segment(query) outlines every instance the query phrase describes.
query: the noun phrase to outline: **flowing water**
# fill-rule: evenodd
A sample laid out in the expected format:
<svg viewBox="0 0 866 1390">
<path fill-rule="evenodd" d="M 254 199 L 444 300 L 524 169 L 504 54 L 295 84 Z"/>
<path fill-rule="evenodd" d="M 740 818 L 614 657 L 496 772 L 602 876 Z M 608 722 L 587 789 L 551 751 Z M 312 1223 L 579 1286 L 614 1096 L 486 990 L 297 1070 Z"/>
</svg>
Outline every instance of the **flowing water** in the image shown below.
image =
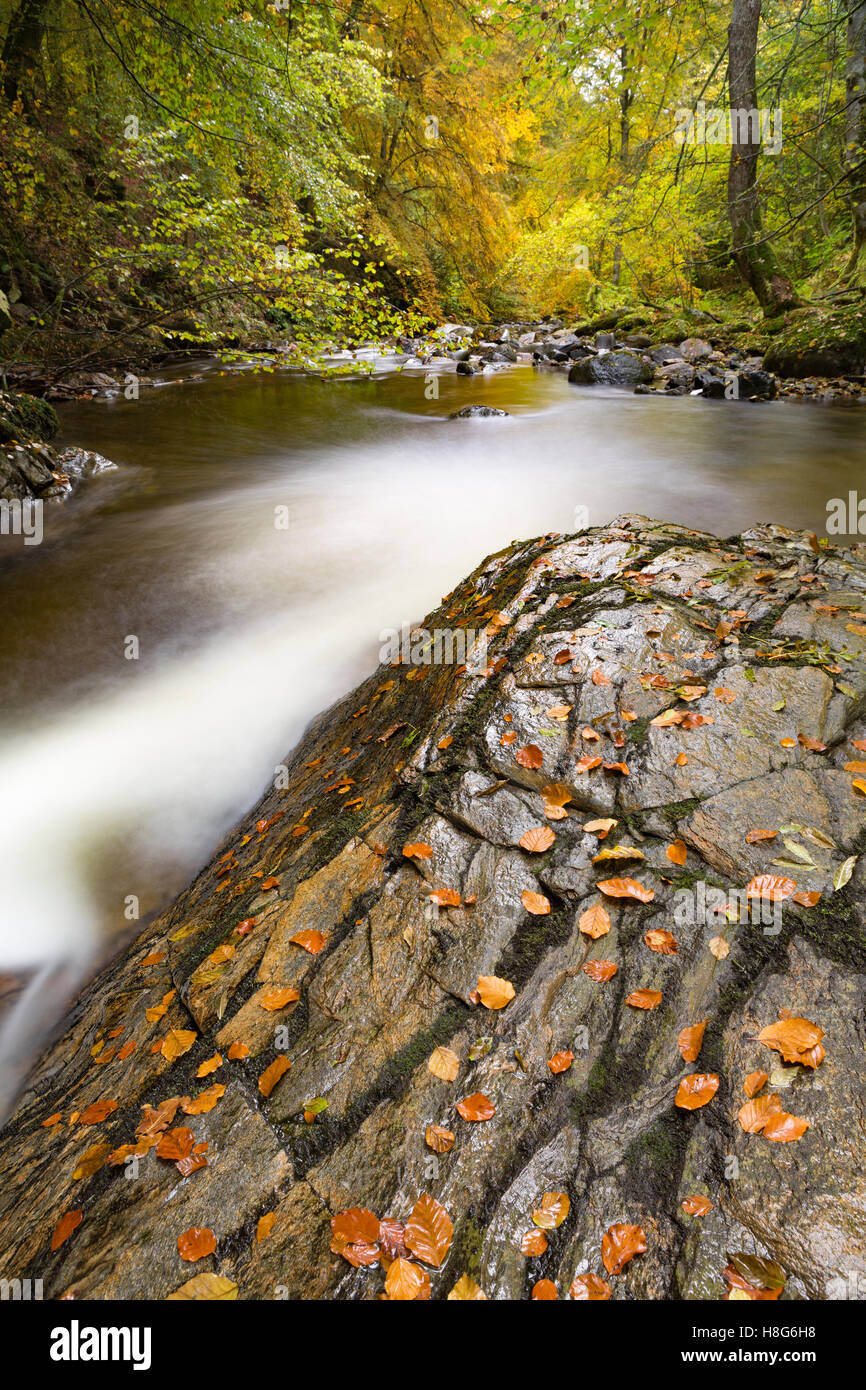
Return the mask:
<svg viewBox="0 0 866 1390">
<path fill-rule="evenodd" d="M 121 467 L 85 485 L 66 507 L 47 507 L 42 545 L 0 549 L 0 810 L 0 969 L 24 969 L 86 955 L 96 941 L 130 927 L 134 898 L 142 916 L 166 903 L 206 858 L 223 833 L 254 802 L 311 717 L 375 668 L 384 629 L 422 618 L 485 555 L 515 538 L 575 529 L 575 509 L 585 508 L 592 526 L 630 510 L 728 535 L 762 519 L 824 532 L 827 500 L 862 485 L 863 416 L 857 410 L 650 398 L 569 386 L 564 377 L 521 367 L 471 380 L 444 370 L 433 389 L 422 370 L 324 381 L 295 375 L 221 372 L 211 364 L 202 380 L 143 390 L 139 400 L 84 403 L 63 407 L 63 442 L 97 449 Z M 448 414 L 473 401 L 505 408 L 511 418 L 450 421 Z M 130 637 L 138 638 L 138 659 L 128 659 Z"/>
</svg>

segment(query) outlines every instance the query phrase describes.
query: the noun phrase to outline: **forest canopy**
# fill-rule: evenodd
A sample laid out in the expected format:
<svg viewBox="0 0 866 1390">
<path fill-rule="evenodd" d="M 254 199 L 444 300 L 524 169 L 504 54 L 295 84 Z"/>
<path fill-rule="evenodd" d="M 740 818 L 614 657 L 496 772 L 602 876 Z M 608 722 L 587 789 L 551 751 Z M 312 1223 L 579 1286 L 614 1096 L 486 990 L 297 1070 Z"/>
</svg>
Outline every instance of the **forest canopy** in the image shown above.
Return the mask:
<svg viewBox="0 0 866 1390">
<path fill-rule="evenodd" d="M 334 3 L 281 0 L 253 6 L 222 0 L 1 0 L 0 287 L 18 311 L 17 337 L 46 332 L 69 350 L 94 332 L 248 339 L 263 327 L 295 338 L 324 333 L 352 342 L 417 330 L 436 320 L 598 314 L 615 303 L 702 307 L 710 312 L 772 315 L 860 288 L 866 228 L 866 4 L 847 0 L 551 0 L 338 0 Z"/>
</svg>

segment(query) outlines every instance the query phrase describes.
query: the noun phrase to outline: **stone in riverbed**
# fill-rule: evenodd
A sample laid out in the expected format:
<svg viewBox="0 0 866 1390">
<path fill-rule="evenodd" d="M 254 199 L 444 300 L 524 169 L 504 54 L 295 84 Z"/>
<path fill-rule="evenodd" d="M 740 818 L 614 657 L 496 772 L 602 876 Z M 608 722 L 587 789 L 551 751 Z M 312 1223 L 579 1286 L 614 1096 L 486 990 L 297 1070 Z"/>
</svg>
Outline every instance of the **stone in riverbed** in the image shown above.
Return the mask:
<svg viewBox="0 0 866 1390">
<path fill-rule="evenodd" d="M 573 383 L 590 385 L 595 384 L 626 387 L 651 382 L 653 374 L 652 368 L 636 354 L 623 350 L 617 350 L 593 357 L 586 357 L 578 359 L 569 371 L 568 380 Z"/>
<path fill-rule="evenodd" d="M 479 418 L 502 417 L 508 416 L 509 412 L 489 406 L 476 404 L 466 406 L 450 415 L 448 419 Z"/>
</svg>

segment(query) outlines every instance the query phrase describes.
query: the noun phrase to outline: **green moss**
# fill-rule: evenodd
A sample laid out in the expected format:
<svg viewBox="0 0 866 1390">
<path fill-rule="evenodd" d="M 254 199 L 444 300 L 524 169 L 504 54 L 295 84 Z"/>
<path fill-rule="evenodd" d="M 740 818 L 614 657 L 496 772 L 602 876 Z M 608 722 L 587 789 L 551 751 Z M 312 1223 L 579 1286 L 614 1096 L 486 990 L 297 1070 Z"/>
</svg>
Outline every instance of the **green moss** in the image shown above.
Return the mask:
<svg viewBox="0 0 866 1390">
<path fill-rule="evenodd" d="M 474 1277 L 481 1269 L 484 1233 L 476 1223 L 471 1214 L 456 1232 L 449 1257 L 449 1266 L 455 1271 L 453 1283 L 464 1273 L 467 1273 Z"/>
<path fill-rule="evenodd" d="M 48 402 L 33 396 L 0 391 L 0 444 L 14 440 L 23 443 L 31 440 L 46 441 L 54 437 L 60 429 L 60 423 L 56 411 Z"/>
</svg>

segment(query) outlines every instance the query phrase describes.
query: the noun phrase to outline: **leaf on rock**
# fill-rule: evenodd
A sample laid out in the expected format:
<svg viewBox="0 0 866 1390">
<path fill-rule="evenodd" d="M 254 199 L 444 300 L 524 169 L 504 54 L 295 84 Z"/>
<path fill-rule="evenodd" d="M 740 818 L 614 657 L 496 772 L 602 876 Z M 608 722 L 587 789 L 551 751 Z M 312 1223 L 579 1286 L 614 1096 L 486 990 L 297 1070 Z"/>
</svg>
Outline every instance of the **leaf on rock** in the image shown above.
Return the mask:
<svg viewBox="0 0 866 1390">
<path fill-rule="evenodd" d="M 446 1047 L 438 1046 L 427 1061 L 428 1070 L 439 1079 L 450 1082 L 455 1080 L 459 1071 L 459 1056 L 452 1050 Z"/>
<path fill-rule="evenodd" d="M 291 1003 L 297 1003 L 300 998 L 300 991 L 293 987 L 276 987 L 265 992 L 258 1000 L 259 1007 L 267 1011 L 273 1012 L 281 1010 Z"/>
<path fill-rule="evenodd" d="M 421 842 L 405 845 L 402 852 L 406 858 L 427 859 L 432 858 L 433 852 L 432 847 L 428 844 Z"/>
<path fill-rule="evenodd" d="M 476 1282 L 469 1275 L 463 1274 L 446 1297 L 448 1301 L 488 1301 L 487 1296 Z"/>
<path fill-rule="evenodd" d="M 791 897 L 797 889 L 796 882 L 783 876 L 764 874 L 753 878 L 747 886 L 747 897 L 751 899 L 755 898 L 773 901 L 784 901 Z"/>
<path fill-rule="evenodd" d="M 319 954 L 325 946 L 327 938 L 325 934 L 320 931 L 312 929 L 307 929 L 298 932 L 290 938 L 290 942 L 299 946 L 311 954 Z"/>
<path fill-rule="evenodd" d="M 515 996 L 515 990 L 510 981 L 494 976 L 486 977 L 478 976 L 477 993 L 480 1001 L 483 1006 L 491 1010 L 499 1010 L 505 1007 Z"/>
<path fill-rule="evenodd" d="M 548 1067 L 553 1074 L 560 1074 L 568 1070 L 571 1066 L 574 1060 L 574 1054 L 570 1051 L 560 1051 L 548 1060 Z"/>
<path fill-rule="evenodd" d="M 534 1284 L 531 1294 L 532 1301 L 553 1301 L 558 1300 L 558 1292 L 555 1283 L 547 1279 L 542 1279 Z"/>
<path fill-rule="evenodd" d="M 223 1065 L 223 1059 L 220 1053 L 215 1053 L 213 1057 L 202 1063 L 196 1071 L 196 1078 L 200 1079 L 210 1074 Z"/>
<path fill-rule="evenodd" d="M 522 1237 L 520 1247 L 522 1253 L 528 1257 L 537 1257 L 544 1254 L 548 1247 L 548 1239 L 543 1229 L 536 1228 L 525 1233 Z"/>
<path fill-rule="evenodd" d="M 763 1129 L 763 1134 L 765 1138 L 772 1141 L 785 1143 L 799 1140 L 810 1126 L 810 1122 L 803 1118 L 780 1111 L 771 1115 Z"/>
<path fill-rule="evenodd" d="M 544 853 L 552 846 L 556 838 L 554 832 L 547 826 L 529 828 L 520 838 L 519 843 L 521 848 L 530 853 Z"/>
<path fill-rule="evenodd" d="M 592 980 L 599 983 L 604 983 L 611 979 L 618 971 L 618 965 L 612 961 L 604 960 L 593 960 L 585 963 L 582 968 L 583 972 Z"/>
<path fill-rule="evenodd" d="M 679 1084 L 674 1103 L 676 1107 L 690 1111 L 702 1107 L 711 1101 L 718 1089 L 719 1083 L 719 1076 L 715 1074 L 701 1074 L 697 1073 L 684 1077 Z"/>
<path fill-rule="evenodd" d="M 466 1121 L 478 1122 L 490 1119 L 496 1112 L 495 1108 L 492 1103 L 483 1093 L 477 1092 L 456 1104 L 457 1110 Z"/>
<path fill-rule="evenodd" d="M 675 937 L 669 932 L 662 929 L 654 928 L 647 931 L 644 936 L 645 943 L 653 952 L 669 955 L 678 954 L 678 943 Z"/>
<path fill-rule="evenodd" d="M 644 1230 L 639 1225 L 613 1224 L 602 1238 L 602 1258 L 605 1269 L 611 1275 L 618 1275 L 629 1261 L 637 1254 L 646 1252 L 646 1236 Z"/>
<path fill-rule="evenodd" d="M 447 1153 L 454 1147 L 455 1139 L 454 1133 L 443 1127 L 435 1125 L 428 1125 L 425 1134 L 425 1142 L 430 1149 L 437 1153 Z"/>
<path fill-rule="evenodd" d="M 453 1238 L 453 1225 L 446 1209 L 437 1201 L 427 1194 L 422 1194 L 416 1202 L 405 1228 L 404 1243 L 417 1259 L 436 1268 L 440 1267 L 447 1255 Z"/>
<path fill-rule="evenodd" d="M 177 1246 L 181 1259 L 190 1262 L 194 1262 L 213 1253 L 216 1248 L 216 1238 L 213 1231 L 208 1228 L 191 1227 L 177 1238 Z"/>
<path fill-rule="evenodd" d="M 290 1060 L 284 1056 L 279 1056 L 268 1066 L 258 1079 L 258 1087 L 261 1094 L 265 1097 L 269 1097 L 280 1079 L 291 1066 Z"/>
<path fill-rule="evenodd" d="M 747 1074 L 745 1079 L 743 1088 L 746 1095 L 750 1099 L 756 1095 L 766 1083 L 768 1079 L 768 1074 L 764 1071 L 757 1071 Z"/>
<path fill-rule="evenodd" d="M 175 1291 L 167 1296 L 167 1301 L 235 1301 L 238 1296 L 238 1285 L 228 1278 L 212 1272 L 202 1272 L 188 1281 Z"/>
<path fill-rule="evenodd" d="M 575 1276 L 569 1291 L 571 1299 L 577 1301 L 609 1301 L 612 1295 L 611 1286 L 604 1280 L 592 1273 L 587 1273 Z"/>
<path fill-rule="evenodd" d="M 655 896 L 654 890 L 646 888 L 638 882 L 630 878 L 626 877 L 600 881 L 595 886 L 608 897 L 632 899 L 645 903 L 652 901 Z"/>
<path fill-rule="evenodd" d="M 404 1258 L 398 1258 L 392 1262 L 385 1279 L 385 1290 L 389 1300 L 398 1301 L 413 1301 L 422 1297 L 426 1279 L 429 1288 L 429 1278 L 419 1266 Z"/>
<path fill-rule="evenodd" d="M 196 1031 L 188 1030 L 171 1029 L 161 1044 L 160 1051 L 169 1062 L 173 1062 L 192 1048 L 197 1039 Z"/>
<path fill-rule="evenodd" d="M 646 1010 L 653 1010 L 661 1003 L 663 995 L 660 991 L 648 989 L 639 989 L 634 991 L 626 998 L 625 1003 L 635 1008 Z"/>
<path fill-rule="evenodd" d="M 823 1030 L 817 1025 L 803 1018 L 794 1017 L 783 1019 L 763 1029 L 758 1035 L 758 1041 L 779 1053 L 786 1062 L 794 1063 L 801 1062 L 805 1065 L 813 1066 L 817 1064 L 811 1058 L 812 1050 L 817 1046 L 824 1035 Z M 803 1062 L 804 1056 L 811 1059 Z"/>
<path fill-rule="evenodd" d="M 567 1194 L 560 1192 L 547 1192 L 543 1197 L 540 1207 L 532 1212 L 532 1219 L 534 1224 L 541 1229 L 546 1230 L 556 1229 L 564 1223 L 570 1209 L 570 1200 Z"/>
<path fill-rule="evenodd" d="M 679 866 L 685 865 L 688 851 L 685 842 L 678 838 L 666 848 L 666 855 L 670 861 Z"/>
<path fill-rule="evenodd" d="M 515 757 L 519 765 L 529 770 L 537 770 L 543 765 L 543 754 L 541 749 L 533 743 L 517 750 Z"/>
<path fill-rule="evenodd" d="M 226 1084 L 216 1083 L 210 1087 L 202 1091 L 193 1099 L 188 1098 L 182 1103 L 181 1108 L 186 1115 L 193 1115 L 207 1113 L 211 1111 L 225 1092 Z"/>
<path fill-rule="evenodd" d="M 610 931 L 611 923 L 609 914 L 602 904 L 597 903 L 585 910 L 579 920 L 579 931 L 594 940 L 598 939 Z"/>
<path fill-rule="evenodd" d="M 681 1205 L 681 1209 L 688 1215 L 698 1217 L 706 1215 L 709 1211 L 713 1209 L 714 1204 L 706 1197 L 700 1194 L 694 1194 L 684 1199 Z"/>
<path fill-rule="evenodd" d="M 748 843 L 757 843 L 763 841 L 771 841 L 777 837 L 779 831 L 773 831 L 766 829 L 755 828 L 748 831 L 745 838 Z"/>
<path fill-rule="evenodd" d="M 678 1036 L 678 1044 L 683 1060 L 690 1063 L 696 1060 L 700 1052 L 708 1020 L 705 1020 L 694 1025 L 682 1029 Z"/>
<path fill-rule="evenodd" d="M 523 890 L 521 894 L 521 902 L 526 910 L 533 915 L 548 915 L 552 909 L 549 901 L 544 895 L 527 890 Z"/>
</svg>

